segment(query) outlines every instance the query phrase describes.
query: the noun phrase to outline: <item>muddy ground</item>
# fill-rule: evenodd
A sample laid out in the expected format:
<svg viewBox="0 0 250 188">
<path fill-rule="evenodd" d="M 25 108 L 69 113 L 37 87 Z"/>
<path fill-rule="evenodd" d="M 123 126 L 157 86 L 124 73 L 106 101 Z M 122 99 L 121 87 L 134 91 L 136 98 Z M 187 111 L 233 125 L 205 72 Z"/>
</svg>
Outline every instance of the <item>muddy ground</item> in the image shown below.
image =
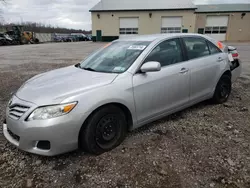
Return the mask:
<svg viewBox="0 0 250 188">
<path fill-rule="evenodd" d="M 250 43 L 235 43 L 241 55 L 243 62 L 243 74 L 233 86 L 233 90 L 228 103 L 221 105 L 212 105 L 206 101 L 183 111 L 162 119 L 130 133 L 124 143 L 112 151 L 98 156 L 93 156 L 77 151 L 55 157 L 43 157 L 20 151 L 6 141 L 0 127 L 0 187 L 80 187 L 103 188 L 107 187 L 130 188 L 138 187 L 145 188 L 204 188 L 208 187 L 223 188 L 250 188 L 250 78 Z M 37 74 L 53 69 L 77 63 L 87 55 L 96 49 L 104 45 L 104 43 L 81 42 L 77 43 L 49 44 L 0 47 L 0 123 L 4 120 L 6 105 L 12 93 L 16 91 L 24 81 Z"/>
</svg>

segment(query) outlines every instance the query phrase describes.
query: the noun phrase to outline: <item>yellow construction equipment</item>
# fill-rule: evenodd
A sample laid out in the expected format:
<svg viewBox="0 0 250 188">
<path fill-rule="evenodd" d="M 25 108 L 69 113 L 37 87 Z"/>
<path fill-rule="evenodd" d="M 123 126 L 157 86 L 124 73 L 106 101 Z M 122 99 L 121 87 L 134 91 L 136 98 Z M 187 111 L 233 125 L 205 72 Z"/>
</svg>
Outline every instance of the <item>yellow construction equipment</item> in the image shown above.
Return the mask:
<svg viewBox="0 0 250 188">
<path fill-rule="evenodd" d="M 27 44 L 31 43 L 29 44 L 39 43 L 39 41 L 36 37 L 35 39 L 33 32 L 29 31 L 23 31 L 23 26 L 17 25 L 13 26 L 12 27 L 12 31 L 7 31 L 6 33 L 11 36 L 12 39 L 18 44 Z"/>
</svg>

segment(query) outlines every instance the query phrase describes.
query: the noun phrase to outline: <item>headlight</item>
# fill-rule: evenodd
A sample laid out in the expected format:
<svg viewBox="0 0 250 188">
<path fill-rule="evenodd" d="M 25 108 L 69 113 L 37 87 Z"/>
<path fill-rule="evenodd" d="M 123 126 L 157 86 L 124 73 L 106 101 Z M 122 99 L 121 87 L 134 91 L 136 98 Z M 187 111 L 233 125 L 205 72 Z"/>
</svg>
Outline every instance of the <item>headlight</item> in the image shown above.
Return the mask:
<svg viewBox="0 0 250 188">
<path fill-rule="evenodd" d="M 35 120 L 43 120 L 53 118 L 64 115 L 70 112 L 77 104 L 77 102 L 73 102 L 73 103 L 62 104 L 58 105 L 48 106 L 43 107 L 39 107 L 36 109 L 29 115 L 28 120 L 28 121 Z"/>
</svg>

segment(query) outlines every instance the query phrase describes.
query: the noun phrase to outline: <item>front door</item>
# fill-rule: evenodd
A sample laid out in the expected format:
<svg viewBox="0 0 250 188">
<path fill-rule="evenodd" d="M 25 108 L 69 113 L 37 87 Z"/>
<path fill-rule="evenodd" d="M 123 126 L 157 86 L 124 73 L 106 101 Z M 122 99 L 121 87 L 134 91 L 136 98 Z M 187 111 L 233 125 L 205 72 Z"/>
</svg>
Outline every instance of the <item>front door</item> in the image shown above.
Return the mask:
<svg viewBox="0 0 250 188">
<path fill-rule="evenodd" d="M 169 112 L 174 109 L 182 106 L 189 102 L 189 70 L 184 61 L 180 43 L 179 39 L 170 39 L 172 40 L 167 40 L 161 43 L 155 48 L 152 51 L 145 60 L 144 63 L 151 61 L 155 61 L 160 62 L 162 67 L 161 71 L 157 72 L 139 73 L 135 74 L 133 78 L 134 94 L 138 123 L 142 123 L 147 121 L 151 119 L 162 115 Z"/>
<path fill-rule="evenodd" d="M 96 33 L 96 41 L 102 41 L 102 31 L 101 30 L 97 30 Z"/>
</svg>

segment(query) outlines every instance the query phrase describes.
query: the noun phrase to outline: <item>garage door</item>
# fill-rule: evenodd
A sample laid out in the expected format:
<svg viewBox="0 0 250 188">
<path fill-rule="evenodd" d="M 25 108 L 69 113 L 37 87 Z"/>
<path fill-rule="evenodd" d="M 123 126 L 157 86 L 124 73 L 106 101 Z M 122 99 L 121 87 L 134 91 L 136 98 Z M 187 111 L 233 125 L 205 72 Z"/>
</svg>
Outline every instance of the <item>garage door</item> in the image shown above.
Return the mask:
<svg viewBox="0 0 250 188">
<path fill-rule="evenodd" d="M 139 19 L 137 18 L 120 18 L 120 36 L 129 35 L 134 35 L 138 34 L 138 25 Z"/>
<path fill-rule="evenodd" d="M 181 33 L 182 23 L 182 17 L 162 17 L 162 20 L 161 33 Z"/>
<path fill-rule="evenodd" d="M 210 36 L 220 41 L 222 41 L 226 40 L 226 36 L 228 21 L 228 16 L 208 16 L 206 22 L 205 34 Z"/>
</svg>

